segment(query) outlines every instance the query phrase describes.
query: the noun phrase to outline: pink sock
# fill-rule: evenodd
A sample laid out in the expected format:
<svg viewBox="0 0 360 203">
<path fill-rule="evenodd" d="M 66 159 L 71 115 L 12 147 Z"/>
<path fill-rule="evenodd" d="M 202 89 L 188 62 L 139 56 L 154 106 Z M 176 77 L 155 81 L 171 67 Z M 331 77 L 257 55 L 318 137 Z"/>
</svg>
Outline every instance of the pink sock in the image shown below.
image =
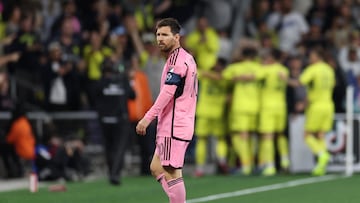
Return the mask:
<svg viewBox="0 0 360 203">
<path fill-rule="evenodd" d="M 157 181 L 161 184 L 164 191 L 168 196 L 168 186 L 167 182 L 165 178 L 165 174 L 163 173 L 161 174 L 160 175 L 156 177 Z"/>
<path fill-rule="evenodd" d="M 186 192 L 184 182 L 182 177 L 176 179 L 174 179 L 167 182 L 168 186 L 168 194 L 170 202 L 171 203 L 185 203 L 186 199 Z"/>
</svg>

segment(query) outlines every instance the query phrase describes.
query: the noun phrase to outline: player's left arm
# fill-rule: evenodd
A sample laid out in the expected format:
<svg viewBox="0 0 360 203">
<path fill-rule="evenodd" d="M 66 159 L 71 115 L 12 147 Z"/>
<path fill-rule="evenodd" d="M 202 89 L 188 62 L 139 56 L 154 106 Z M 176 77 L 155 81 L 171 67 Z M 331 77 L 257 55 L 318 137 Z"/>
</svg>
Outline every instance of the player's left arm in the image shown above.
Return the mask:
<svg viewBox="0 0 360 203">
<path fill-rule="evenodd" d="M 183 67 L 178 65 L 170 67 L 166 77 L 165 83 L 160 92 L 154 104 L 146 114 L 144 118 L 150 121 L 152 121 L 155 117 L 159 115 L 160 111 L 165 108 L 165 107 L 174 97 L 175 93 L 177 89 L 181 84 L 182 82 L 182 78 L 185 77 L 187 69 L 186 65 L 184 63 Z"/>
<path fill-rule="evenodd" d="M 279 79 L 283 81 L 287 81 L 289 77 L 289 72 L 285 69 L 284 69 L 280 71 L 279 70 L 278 75 Z"/>
<path fill-rule="evenodd" d="M 167 72 L 167 77 L 163 86 L 154 104 L 153 105 L 145 115 L 138 123 L 136 127 L 136 132 L 141 135 L 145 135 L 147 127 L 148 127 L 152 120 L 154 120 L 166 106 L 174 98 L 176 90 L 181 83 L 183 77 L 185 77 L 185 72 L 183 67 L 173 66 L 174 67 L 170 67 L 168 74 Z"/>
<path fill-rule="evenodd" d="M 307 67 L 301 75 L 300 74 L 299 81 L 300 85 L 307 86 L 313 81 L 314 75 L 313 77 L 313 72 L 311 68 L 312 67 Z"/>
<path fill-rule="evenodd" d="M 289 78 L 287 81 L 288 85 L 293 87 L 306 86 L 313 80 L 313 75 L 311 70 L 308 66 L 300 76 L 298 79 L 293 78 Z"/>
</svg>

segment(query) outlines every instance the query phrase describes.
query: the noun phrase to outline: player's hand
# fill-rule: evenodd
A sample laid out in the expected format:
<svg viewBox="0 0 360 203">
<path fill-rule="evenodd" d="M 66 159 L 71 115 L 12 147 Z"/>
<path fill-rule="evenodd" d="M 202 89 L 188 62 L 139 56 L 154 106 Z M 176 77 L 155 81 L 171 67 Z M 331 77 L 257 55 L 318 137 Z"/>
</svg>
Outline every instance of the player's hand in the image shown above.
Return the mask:
<svg viewBox="0 0 360 203">
<path fill-rule="evenodd" d="M 279 72 L 278 75 L 281 80 L 286 81 L 288 80 L 286 79 L 288 79 L 286 74 L 282 72 Z"/>
<path fill-rule="evenodd" d="M 145 135 L 146 133 L 146 129 L 150 123 L 151 122 L 147 120 L 144 118 L 142 119 L 138 122 L 138 123 L 136 127 L 136 130 L 137 134 L 141 135 Z"/>
</svg>

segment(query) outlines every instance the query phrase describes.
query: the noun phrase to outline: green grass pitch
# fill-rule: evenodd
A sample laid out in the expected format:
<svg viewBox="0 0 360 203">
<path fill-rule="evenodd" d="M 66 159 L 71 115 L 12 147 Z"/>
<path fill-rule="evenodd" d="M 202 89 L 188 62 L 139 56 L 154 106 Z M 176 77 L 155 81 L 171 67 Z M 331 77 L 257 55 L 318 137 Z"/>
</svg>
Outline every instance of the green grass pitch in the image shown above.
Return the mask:
<svg viewBox="0 0 360 203">
<path fill-rule="evenodd" d="M 279 175 L 269 178 L 253 176 L 248 177 L 234 176 L 211 176 L 200 178 L 193 178 L 185 175 L 185 180 L 187 192 L 187 199 L 191 202 L 196 202 L 198 198 L 205 197 L 211 195 L 240 191 L 245 191 L 247 189 L 252 192 L 238 196 L 232 196 L 205 202 L 222 203 L 235 203 L 239 202 L 258 203 L 358 203 L 360 199 L 359 185 L 360 181 L 360 175 L 356 175 L 346 178 L 338 176 L 330 180 L 318 182 L 316 178 L 311 183 L 290 187 L 283 186 L 285 183 L 312 178 L 307 175 Z M 63 192 L 52 192 L 48 191 L 47 187 L 41 187 L 37 193 L 31 193 L 26 189 L 0 193 L 0 203 L 92 203 L 164 203 L 168 202 L 166 197 L 162 190 L 161 186 L 151 177 L 124 177 L 122 186 L 111 186 L 105 179 L 86 182 L 66 183 L 67 191 Z M 278 185 L 282 185 L 282 187 L 264 191 L 257 191 L 256 188 L 267 186 Z"/>
</svg>

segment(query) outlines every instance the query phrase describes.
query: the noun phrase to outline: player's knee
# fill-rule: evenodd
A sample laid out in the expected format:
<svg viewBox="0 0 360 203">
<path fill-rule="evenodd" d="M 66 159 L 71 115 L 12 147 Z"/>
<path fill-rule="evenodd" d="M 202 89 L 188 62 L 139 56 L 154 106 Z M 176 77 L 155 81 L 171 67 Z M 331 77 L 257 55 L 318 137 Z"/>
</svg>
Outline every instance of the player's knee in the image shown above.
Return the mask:
<svg viewBox="0 0 360 203">
<path fill-rule="evenodd" d="M 158 166 L 158 164 L 152 162 L 150 165 L 150 169 L 152 176 L 156 177 L 160 175 L 163 171 L 162 171 L 160 166 Z"/>
<path fill-rule="evenodd" d="M 242 132 L 239 134 L 242 139 L 249 139 L 249 133 L 246 132 Z"/>
<path fill-rule="evenodd" d="M 322 139 L 325 138 L 325 133 L 323 132 L 318 132 L 316 135 L 316 136 L 318 139 Z"/>
<path fill-rule="evenodd" d="M 270 133 L 265 133 L 262 135 L 262 139 L 272 140 L 274 137 L 274 135 Z"/>
<path fill-rule="evenodd" d="M 164 166 L 164 170 L 166 171 L 167 177 L 169 179 L 174 179 L 178 178 L 182 176 L 182 171 L 181 169 L 177 169 L 170 166 Z"/>
</svg>

